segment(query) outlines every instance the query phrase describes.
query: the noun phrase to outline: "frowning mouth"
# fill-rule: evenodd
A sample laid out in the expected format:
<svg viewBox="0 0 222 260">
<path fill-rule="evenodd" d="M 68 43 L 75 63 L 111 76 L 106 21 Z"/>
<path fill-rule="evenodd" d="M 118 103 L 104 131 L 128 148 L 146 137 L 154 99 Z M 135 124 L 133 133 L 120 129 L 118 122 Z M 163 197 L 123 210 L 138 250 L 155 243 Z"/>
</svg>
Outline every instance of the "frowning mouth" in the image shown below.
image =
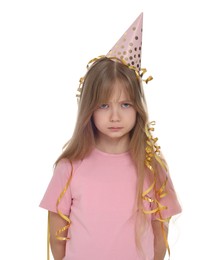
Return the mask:
<svg viewBox="0 0 222 260">
<path fill-rule="evenodd" d="M 124 128 L 122 127 L 108 127 L 108 129 L 113 130 L 120 130 Z"/>
</svg>

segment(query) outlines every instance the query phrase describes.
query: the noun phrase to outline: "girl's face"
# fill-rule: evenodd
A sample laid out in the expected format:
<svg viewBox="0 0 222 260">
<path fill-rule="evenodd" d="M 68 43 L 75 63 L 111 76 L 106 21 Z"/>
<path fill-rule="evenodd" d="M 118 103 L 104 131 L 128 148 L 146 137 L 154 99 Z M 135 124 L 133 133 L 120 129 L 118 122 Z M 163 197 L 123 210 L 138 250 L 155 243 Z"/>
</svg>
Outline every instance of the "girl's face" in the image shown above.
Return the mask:
<svg viewBox="0 0 222 260">
<path fill-rule="evenodd" d="M 97 137 L 100 142 L 104 140 L 108 141 L 112 140 L 119 141 L 125 141 L 123 140 L 129 141 L 129 134 L 135 125 L 136 121 L 136 111 L 133 106 L 133 103 L 129 99 L 120 83 L 116 82 L 113 86 L 113 91 L 111 96 L 107 103 L 103 103 L 98 105 L 98 107 L 93 114 L 93 120 L 98 132 Z"/>
</svg>

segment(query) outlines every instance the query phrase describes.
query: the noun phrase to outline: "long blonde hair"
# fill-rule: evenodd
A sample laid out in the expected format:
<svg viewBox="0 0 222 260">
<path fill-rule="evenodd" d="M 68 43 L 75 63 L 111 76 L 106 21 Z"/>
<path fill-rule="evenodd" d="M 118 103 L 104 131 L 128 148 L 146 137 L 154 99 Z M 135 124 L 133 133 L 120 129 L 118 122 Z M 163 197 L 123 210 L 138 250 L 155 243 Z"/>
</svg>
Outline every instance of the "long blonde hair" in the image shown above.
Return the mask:
<svg viewBox="0 0 222 260">
<path fill-rule="evenodd" d="M 143 212 L 143 202 L 142 197 L 145 173 L 148 177 L 149 169 L 145 168 L 145 160 L 146 152 L 145 152 L 147 136 L 145 132 L 145 127 L 149 122 L 145 97 L 143 91 L 142 80 L 134 71 L 124 64 L 118 61 L 104 57 L 95 61 L 90 67 L 85 76 L 80 97 L 77 120 L 74 132 L 70 140 L 66 144 L 62 153 L 56 161 L 55 165 L 63 158 L 67 158 L 72 161 L 81 160 L 92 151 L 95 145 L 95 139 L 96 129 L 93 122 L 92 116 L 99 104 L 108 100 L 112 93 L 112 89 L 113 83 L 117 81 L 121 83 L 125 91 L 128 95 L 137 113 L 135 126 L 130 134 L 130 153 L 136 167 L 138 176 L 136 196 L 136 207 L 140 221 L 136 228 L 136 244 L 140 249 L 140 240 L 141 234 L 144 229 L 146 221 L 145 220 L 146 216 Z M 155 160 L 152 165 L 155 169 Z"/>
</svg>

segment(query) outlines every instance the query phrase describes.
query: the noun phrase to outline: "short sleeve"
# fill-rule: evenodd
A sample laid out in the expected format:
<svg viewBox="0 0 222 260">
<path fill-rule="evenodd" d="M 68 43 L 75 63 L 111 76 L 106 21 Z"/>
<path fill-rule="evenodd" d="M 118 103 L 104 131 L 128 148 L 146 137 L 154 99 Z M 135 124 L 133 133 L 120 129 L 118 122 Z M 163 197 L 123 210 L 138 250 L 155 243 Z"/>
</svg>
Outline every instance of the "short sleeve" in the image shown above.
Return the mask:
<svg viewBox="0 0 222 260">
<path fill-rule="evenodd" d="M 39 206 L 43 208 L 49 210 L 47 211 L 57 212 L 56 205 L 58 199 L 61 193 L 64 189 L 70 177 L 72 169 L 72 167 L 69 161 L 65 159 L 60 160 L 54 169 L 53 175 Z M 71 192 L 70 185 L 69 185 L 63 197 L 62 197 L 58 206 L 59 210 L 64 214 L 69 216 L 70 212 L 72 201 L 72 196 Z"/>
<path fill-rule="evenodd" d="M 176 191 L 175 191 L 173 183 L 169 173 L 162 169 L 162 168 L 163 167 L 159 168 L 159 175 L 160 173 L 159 179 L 160 183 L 156 186 L 159 188 L 161 187 L 161 184 L 163 184 L 167 177 L 166 187 L 164 193 L 166 192 L 166 195 L 161 198 L 162 197 L 158 197 L 157 199 L 160 204 L 165 207 L 167 207 L 165 209 L 161 210 L 161 217 L 164 219 L 166 219 L 178 214 L 181 213 L 182 209 L 178 199 Z M 153 214 L 152 216 L 152 220 L 153 219 L 159 218 L 159 214 Z"/>
</svg>

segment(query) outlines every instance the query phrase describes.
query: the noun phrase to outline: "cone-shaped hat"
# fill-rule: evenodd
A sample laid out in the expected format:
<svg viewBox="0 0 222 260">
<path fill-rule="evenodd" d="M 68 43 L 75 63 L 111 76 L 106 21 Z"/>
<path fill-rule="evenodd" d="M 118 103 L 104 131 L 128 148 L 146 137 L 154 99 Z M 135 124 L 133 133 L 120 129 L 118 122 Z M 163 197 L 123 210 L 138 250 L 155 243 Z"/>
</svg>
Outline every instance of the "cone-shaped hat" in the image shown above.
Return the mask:
<svg viewBox="0 0 222 260">
<path fill-rule="evenodd" d="M 118 58 L 125 61 L 129 66 L 133 66 L 137 69 L 140 70 L 141 66 L 141 61 L 142 39 L 142 33 L 143 17 L 143 13 L 141 13 L 138 17 L 123 35 L 108 53 L 106 56 L 109 58 L 114 57 Z"/>
</svg>

